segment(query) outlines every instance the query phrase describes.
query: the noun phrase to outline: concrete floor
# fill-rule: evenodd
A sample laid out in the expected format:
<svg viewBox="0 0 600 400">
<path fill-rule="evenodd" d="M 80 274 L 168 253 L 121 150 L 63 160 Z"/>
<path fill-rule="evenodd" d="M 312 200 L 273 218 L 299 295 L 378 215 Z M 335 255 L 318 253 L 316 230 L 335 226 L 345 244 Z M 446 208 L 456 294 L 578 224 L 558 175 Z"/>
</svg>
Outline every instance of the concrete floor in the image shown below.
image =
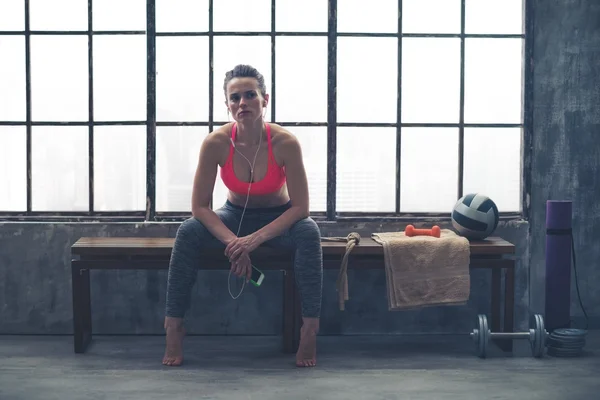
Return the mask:
<svg viewBox="0 0 600 400">
<path fill-rule="evenodd" d="M 293 363 L 293 356 L 280 353 L 280 338 L 273 337 L 188 337 L 185 344 L 187 358 L 185 366 L 175 368 L 161 366 L 164 338 L 159 336 L 97 336 L 86 354 L 73 354 L 71 336 L 0 336 L 0 400 L 163 399 L 329 399 L 333 400 L 362 399 L 423 399 L 434 400 L 457 399 L 535 399 L 588 400 L 600 397 L 600 330 L 588 334 L 585 356 L 573 359 L 545 357 L 537 360 L 531 357 L 527 341 L 515 341 L 516 349 L 512 355 L 503 353 L 494 347 L 486 360 L 477 358 L 468 336 L 320 337 L 318 367 L 311 369 L 297 369 Z"/>
</svg>

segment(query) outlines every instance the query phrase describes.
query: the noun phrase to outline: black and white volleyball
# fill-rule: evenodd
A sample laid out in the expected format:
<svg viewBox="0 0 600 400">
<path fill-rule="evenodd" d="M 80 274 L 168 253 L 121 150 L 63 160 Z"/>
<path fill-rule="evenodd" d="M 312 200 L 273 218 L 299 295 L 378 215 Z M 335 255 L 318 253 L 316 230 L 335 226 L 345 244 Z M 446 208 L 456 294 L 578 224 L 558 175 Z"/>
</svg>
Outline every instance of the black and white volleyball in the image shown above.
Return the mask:
<svg viewBox="0 0 600 400">
<path fill-rule="evenodd" d="M 499 214 L 497 206 L 492 199 L 485 195 L 477 193 L 469 193 L 460 198 L 453 208 L 451 216 L 452 224 L 458 234 L 469 239 L 484 239 L 493 233 L 497 226 L 499 221 Z"/>
</svg>

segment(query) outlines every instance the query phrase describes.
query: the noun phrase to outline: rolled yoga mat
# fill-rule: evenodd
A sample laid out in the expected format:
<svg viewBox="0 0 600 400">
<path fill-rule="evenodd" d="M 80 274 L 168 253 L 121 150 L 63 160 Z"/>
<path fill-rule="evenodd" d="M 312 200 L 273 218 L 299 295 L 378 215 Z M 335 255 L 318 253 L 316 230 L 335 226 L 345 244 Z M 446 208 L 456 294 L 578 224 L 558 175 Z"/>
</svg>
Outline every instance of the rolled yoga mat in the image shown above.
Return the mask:
<svg viewBox="0 0 600 400">
<path fill-rule="evenodd" d="M 561 328 L 569 328 L 571 323 L 570 318 L 571 259 L 572 201 L 560 201 L 548 200 L 546 210 L 546 265 L 545 326 L 548 332 Z"/>
</svg>

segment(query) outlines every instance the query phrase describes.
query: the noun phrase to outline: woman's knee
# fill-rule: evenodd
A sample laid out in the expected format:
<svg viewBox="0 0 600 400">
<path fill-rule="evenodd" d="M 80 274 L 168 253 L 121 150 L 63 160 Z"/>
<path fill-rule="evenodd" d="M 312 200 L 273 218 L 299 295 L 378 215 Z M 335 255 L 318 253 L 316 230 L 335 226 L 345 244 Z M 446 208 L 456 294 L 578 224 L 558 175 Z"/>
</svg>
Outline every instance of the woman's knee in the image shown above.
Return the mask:
<svg viewBox="0 0 600 400">
<path fill-rule="evenodd" d="M 179 227 L 177 231 L 177 239 L 182 239 L 186 241 L 191 240 L 197 240 L 206 239 L 210 234 L 209 230 L 198 220 L 194 216 L 183 221 Z"/>
<path fill-rule="evenodd" d="M 321 241 L 321 231 L 315 220 L 310 217 L 306 217 L 298 221 L 294 224 L 290 230 L 291 235 L 295 238 L 301 239 L 316 240 Z"/>
<path fill-rule="evenodd" d="M 321 239 L 321 234 L 320 229 L 315 221 L 311 217 L 307 217 L 296 222 L 291 228 L 290 233 L 294 241 L 298 243 L 299 242 L 320 243 Z"/>
</svg>

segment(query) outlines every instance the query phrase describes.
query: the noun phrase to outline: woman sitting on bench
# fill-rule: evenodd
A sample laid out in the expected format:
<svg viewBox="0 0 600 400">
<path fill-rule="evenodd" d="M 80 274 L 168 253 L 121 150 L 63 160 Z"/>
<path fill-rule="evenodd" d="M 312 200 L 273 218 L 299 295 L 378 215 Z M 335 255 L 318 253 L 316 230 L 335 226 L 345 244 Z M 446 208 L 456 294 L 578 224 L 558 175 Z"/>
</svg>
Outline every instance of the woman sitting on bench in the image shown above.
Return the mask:
<svg viewBox="0 0 600 400">
<path fill-rule="evenodd" d="M 177 233 L 170 263 L 167 283 L 165 329 L 166 333 L 166 349 L 162 364 L 171 366 L 180 365 L 183 359 L 182 341 L 184 337 L 183 318 L 190 305 L 191 290 L 196 280 L 198 268 L 202 268 L 202 248 L 210 246 L 222 246 L 231 263 L 231 270 L 236 276 L 250 278 L 252 272 L 250 253 L 260 245 L 278 246 L 295 250 L 295 276 L 301 298 L 303 322 L 296 362 L 297 366 L 314 366 L 316 362 L 316 343 L 321 307 L 322 281 L 322 256 L 320 231 L 316 223 L 309 216 L 309 193 L 301 149 L 295 136 L 276 124 L 266 123 L 262 112 L 269 100 L 263 77 L 256 69 L 246 65 L 239 65 L 225 75 L 224 89 L 228 111 L 235 121 L 215 130 L 204 141 L 200 150 L 199 161 L 193 184 L 192 205 L 193 217 L 183 222 Z M 209 207 L 217 173 L 217 166 L 221 166 L 221 178 L 229 190 L 227 202 L 215 212 Z"/>
</svg>

